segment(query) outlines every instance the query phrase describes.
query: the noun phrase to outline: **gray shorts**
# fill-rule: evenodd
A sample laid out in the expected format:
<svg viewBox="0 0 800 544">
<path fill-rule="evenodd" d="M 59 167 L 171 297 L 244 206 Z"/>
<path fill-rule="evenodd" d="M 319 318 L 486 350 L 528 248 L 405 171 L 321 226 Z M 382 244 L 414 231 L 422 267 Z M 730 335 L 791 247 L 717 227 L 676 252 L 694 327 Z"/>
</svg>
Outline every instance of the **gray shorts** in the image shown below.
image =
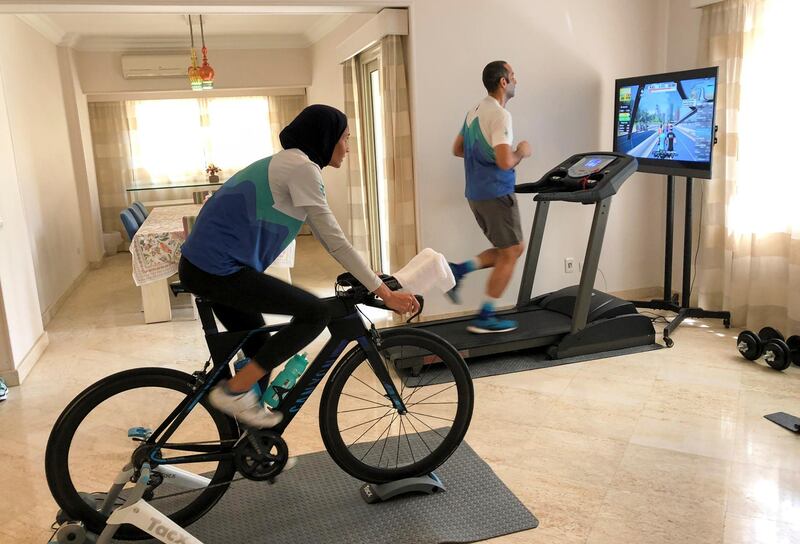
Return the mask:
<svg viewBox="0 0 800 544">
<path fill-rule="evenodd" d="M 504 249 L 522 243 L 523 239 L 518 204 L 515 194 L 511 193 L 494 199 L 474 201 L 468 200 L 471 209 L 481 229 L 495 248 Z"/>
</svg>

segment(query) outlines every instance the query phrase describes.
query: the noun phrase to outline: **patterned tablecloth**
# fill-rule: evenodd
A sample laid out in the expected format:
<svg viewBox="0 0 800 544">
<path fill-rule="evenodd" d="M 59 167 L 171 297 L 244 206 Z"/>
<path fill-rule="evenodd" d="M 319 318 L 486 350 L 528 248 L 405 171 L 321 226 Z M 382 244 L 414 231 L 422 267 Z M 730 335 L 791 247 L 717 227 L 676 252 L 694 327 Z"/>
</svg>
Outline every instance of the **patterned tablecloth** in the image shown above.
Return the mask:
<svg viewBox="0 0 800 544">
<path fill-rule="evenodd" d="M 177 273 L 181 252 L 181 247 L 185 239 L 183 224 L 183 216 L 197 216 L 201 207 L 198 203 L 188 205 L 155 207 L 151 210 L 147 218 L 134 236 L 130 248 L 133 264 L 133 279 L 137 286 L 167 278 Z M 276 260 L 272 266 L 292 268 L 294 262 L 295 243 L 292 242 Z"/>
</svg>

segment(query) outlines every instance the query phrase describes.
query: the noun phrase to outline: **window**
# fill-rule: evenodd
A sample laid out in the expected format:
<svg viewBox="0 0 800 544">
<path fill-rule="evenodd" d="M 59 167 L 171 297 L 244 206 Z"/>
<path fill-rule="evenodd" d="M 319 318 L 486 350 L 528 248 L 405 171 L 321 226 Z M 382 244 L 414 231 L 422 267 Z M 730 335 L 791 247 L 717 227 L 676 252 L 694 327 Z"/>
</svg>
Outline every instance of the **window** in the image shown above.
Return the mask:
<svg viewBox="0 0 800 544">
<path fill-rule="evenodd" d="M 379 238 L 381 262 L 381 270 L 388 274 L 390 269 L 389 252 L 388 197 L 388 185 L 385 173 L 385 151 L 383 121 L 383 112 L 380 88 L 380 71 L 376 68 L 369 72 L 369 80 L 372 102 L 372 114 L 376 179 L 377 217 L 380 234 Z"/>
<path fill-rule="evenodd" d="M 131 101 L 126 103 L 129 120 L 132 160 L 137 184 L 160 183 L 180 183 L 204 180 L 206 165 L 213 163 L 222 169 L 222 178 L 227 177 L 251 163 L 273 153 L 267 97 L 244 97 L 240 98 L 215 98 Z"/>
<path fill-rule="evenodd" d="M 363 110 L 365 141 L 365 157 L 367 189 L 367 209 L 370 237 L 370 251 L 373 268 L 389 274 L 390 268 L 388 205 L 388 183 L 385 172 L 385 150 L 380 65 L 378 57 L 379 48 L 376 48 L 360 55 L 361 75 L 359 84 L 361 95 L 365 97 L 363 104 Z"/>
</svg>

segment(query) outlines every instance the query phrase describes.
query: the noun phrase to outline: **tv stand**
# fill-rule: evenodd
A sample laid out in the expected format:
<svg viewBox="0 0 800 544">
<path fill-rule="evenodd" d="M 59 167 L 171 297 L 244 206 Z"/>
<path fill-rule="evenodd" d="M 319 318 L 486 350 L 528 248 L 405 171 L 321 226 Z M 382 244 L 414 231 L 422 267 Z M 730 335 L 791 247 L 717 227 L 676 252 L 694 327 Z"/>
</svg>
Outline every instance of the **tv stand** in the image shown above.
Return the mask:
<svg viewBox="0 0 800 544">
<path fill-rule="evenodd" d="M 690 305 L 692 254 L 692 195 L 693 181 L 691 177 L 686 178 L 685 218 L 684 223 L 684 242 L 681 299 L 672 295 L 672 263 L 673 245 L 675 185 L 674 176 L 667 174 L 667 189 L 665 251 L 664 286 L 663 298 L 646 301 L 630 301 L 637 307 L 664 310 L 676 313 L 676 315 L 663 330 L 663 339 L 667 347 L 672 347 L 674 343 L 671 336 L 673 331 L 687 318 L 703 318 L 722 319 L 725 328 L 730 328 L 730 311 L 710 311 Z"/>
</svg>

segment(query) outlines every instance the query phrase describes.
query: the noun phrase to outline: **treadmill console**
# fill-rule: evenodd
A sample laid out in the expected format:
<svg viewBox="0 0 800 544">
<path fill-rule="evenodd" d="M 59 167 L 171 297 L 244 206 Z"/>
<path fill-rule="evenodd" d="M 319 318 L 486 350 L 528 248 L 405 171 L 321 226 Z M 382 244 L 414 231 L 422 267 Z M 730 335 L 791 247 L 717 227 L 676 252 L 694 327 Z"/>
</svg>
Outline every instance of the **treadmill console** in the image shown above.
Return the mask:
<svg viewBox="0 0 800 544">
<path fill-rule="evenodd" d="M 615 160 L 616 157 L 603 155 L 589 155 L 582 158 L 567 170 L 567 175 L 572 178 L 578 178 L 585 177 L 600 171 L 606 166 Z"/>
<path fill-rule="evenodd" d="M 539 181 L 517 185 L 515 189 L 516 193 L 537 193 L 535 201 L 561 201 L 580 202 L 586 204 L 598 202 L 615 194 L 623 182 L 638 169 L 636 158 L 623 154 L 608 152 L 593 152 L 573 155 L 546 173 Z"/>
</svg>

